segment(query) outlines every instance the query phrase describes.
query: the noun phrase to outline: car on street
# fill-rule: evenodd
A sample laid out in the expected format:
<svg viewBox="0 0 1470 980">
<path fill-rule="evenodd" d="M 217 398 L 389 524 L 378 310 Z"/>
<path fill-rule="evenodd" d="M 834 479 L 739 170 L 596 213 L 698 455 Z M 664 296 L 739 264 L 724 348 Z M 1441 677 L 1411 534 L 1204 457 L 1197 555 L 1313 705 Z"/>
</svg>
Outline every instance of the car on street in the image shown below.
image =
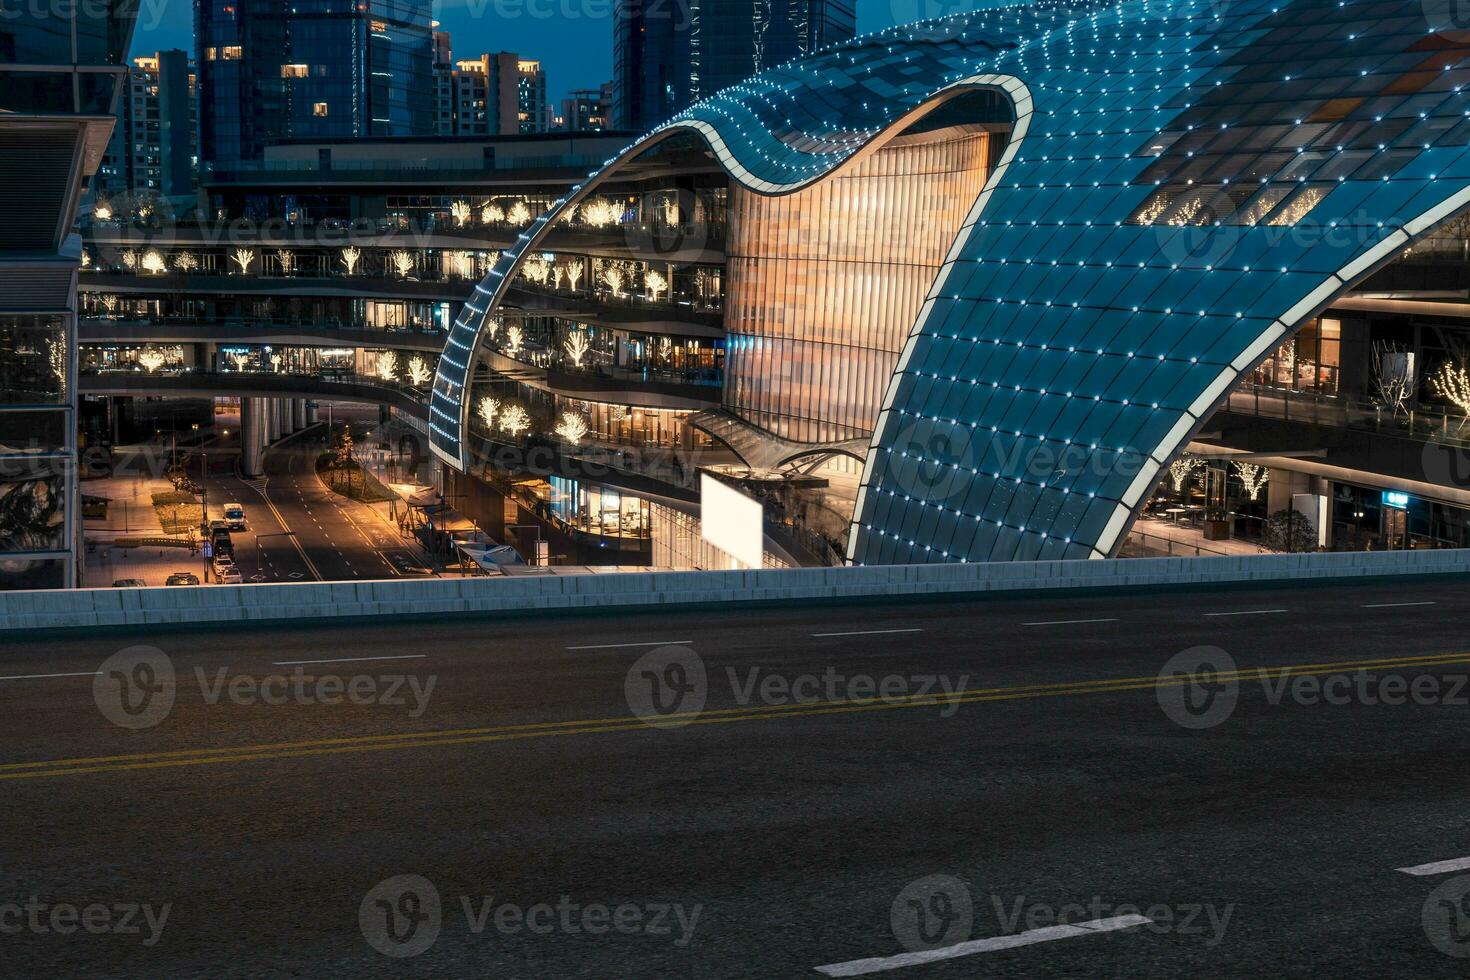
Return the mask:
<svg viewBox="0 0 1470 980">
<path fill-rule="evenodd" d="M 216 581 L 223 584 L 238 584 L 243 582 L 243 578 L 238 568 L 232 560 L 227 558 L 214 564 L 214 573 Z"/>
<path fill-rule="evenodd" d="M 212 557 L 226 556 L 234 557 L 233 542 L 230 532 L 225 529 L 218 529 L 211 532 Z"/>
<path fill-rule="evenodd" d="M 223 511 L 225 522 L 230 530 L 245 530 L 247 526 L 244 508 L 239 502 L 225 503 Z"/>
<path fill-rule="evenodd" d="M 135 578 L 122 578 L 113 581 L 112 587 L 119 588 L 146 587 L 146 583 L 143 580 Z"/>
<path fill-rule="evenodd" d="M 170 574 L 166 581 L 166 586 L 193 586 L 201 584 L 198 576 L 191 572 L 180 571 Z"/>
</svg>

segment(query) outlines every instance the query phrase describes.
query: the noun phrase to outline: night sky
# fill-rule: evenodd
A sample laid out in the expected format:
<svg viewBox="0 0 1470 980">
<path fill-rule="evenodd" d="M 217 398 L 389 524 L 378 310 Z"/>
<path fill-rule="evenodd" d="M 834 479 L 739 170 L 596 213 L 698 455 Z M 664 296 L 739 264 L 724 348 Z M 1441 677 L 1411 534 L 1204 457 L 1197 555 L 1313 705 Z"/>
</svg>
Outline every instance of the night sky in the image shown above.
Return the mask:
<svg viewBox="0 0 1470 980">
<path fill-rule="evenodd" d="M 435 0 L 434 16 L 452 36 L 455 58 L 505 50 L 541 60 L 548 73 L 548 95 L 553 106 L 559 107 L 562 97 L 573 88 L 594 88 L 611 78 L 612 12 L 615 0 Z M 133 45 L 134 56 L 174 47 L 192 51 L 193 5 L 191 0 L 142 0 Z M 862 0 L 858 8 L 860 32 L 877 30 L 898 22 L 953 12 L 974 5 L 965 1 L 941 3 L 930 0 Z"/>
</svg>

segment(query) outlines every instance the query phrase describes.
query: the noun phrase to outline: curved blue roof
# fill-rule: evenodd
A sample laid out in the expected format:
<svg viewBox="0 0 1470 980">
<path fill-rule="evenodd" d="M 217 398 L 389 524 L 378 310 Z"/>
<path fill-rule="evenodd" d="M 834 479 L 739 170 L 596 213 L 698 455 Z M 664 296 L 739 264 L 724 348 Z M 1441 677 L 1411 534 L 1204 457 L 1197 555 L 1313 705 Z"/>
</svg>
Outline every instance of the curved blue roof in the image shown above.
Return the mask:
<svg viewBox="0 0 1470 980">
<path fill-rule="evenodd" d="M 1082 9 L 1040 4 L 989 10 L 887 31 L 768 72 L 696 106 L 624 151 L 615 165 L 671 131 L 699 131 L 737 181 L 778 194 L 821 178 L 936 95 L 962 84 L 1005 91 L 1017 108 L 1014 137 L 961 231 L 914 325 L 875 427 L 850 535 L 849 558 L 864 563 L 1100 557 L 1111 553 L 1164 468 L 1239 377 L 1353 283 L 1393 258 L 1415 237 L 1470 204 L 1470 36 L 1439 20 L 1429 1 L 1197 0 Z M 560 207 L 541 219 L 485 280 L 453 331 L 435 388 L 434 445 L 451 462 L 464 457 L 463 371 L 504 278 Z"/>
</svg>

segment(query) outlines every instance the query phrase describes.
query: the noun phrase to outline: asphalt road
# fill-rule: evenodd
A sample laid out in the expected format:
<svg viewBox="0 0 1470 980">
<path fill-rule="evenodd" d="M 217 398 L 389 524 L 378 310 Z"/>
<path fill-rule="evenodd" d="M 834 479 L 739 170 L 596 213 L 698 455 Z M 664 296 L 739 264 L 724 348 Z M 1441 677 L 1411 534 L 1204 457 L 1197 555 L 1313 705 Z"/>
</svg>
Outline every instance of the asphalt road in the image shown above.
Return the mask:
<svg viewBox="0 0 1470 980">
<path fill-rule="evenodd" d="M 1465 581 L 1409 583 L 500 619 L 455 618 L 23 636 L 0 644 L 0 779 L 7 802 L 0 840 L 0 940 L 8 975 L 128 976 L 877 977 L 1465 977 L 1470 953 L 1470 869 L 1410 875 L 1397 869 L 1470 857 Z M 1203 644 L 1216 677 L 1200 683 L 1205 660 L 1173 657 Z M 96 929 L 58 934 L 73 908 Z M 952 957 L 926 963 L 908 953 L 935 944 Z M 354 690 L 356 703 L 321 703 Z"/>
<path fill-rule="evenodd" d="M 423 574 L 422 562 L 369 507 L 327 490 L 315 474 L 314 461 L 321 451 L 326 426 L 314 427 L 274 445 L 264 456 L 264 479 L 248 480 L 216 470 L 205 480 L 212 517 L 219 517 L 224 503 L 239 502 L 246 507 L 248 530 L 232 533 L 238 566 L 246 582 L 335 581 L 384 578 Z"/>
</svg>

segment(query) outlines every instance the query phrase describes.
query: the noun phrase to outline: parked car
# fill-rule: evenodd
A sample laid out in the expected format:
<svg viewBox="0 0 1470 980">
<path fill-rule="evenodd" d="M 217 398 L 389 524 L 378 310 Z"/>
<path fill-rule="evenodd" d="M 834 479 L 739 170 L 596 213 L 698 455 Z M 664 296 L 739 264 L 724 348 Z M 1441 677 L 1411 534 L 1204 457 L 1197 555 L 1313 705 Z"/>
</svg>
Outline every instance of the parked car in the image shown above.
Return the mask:
<svg viewBox="0 0 1470 980">
<path fill-rule="evenodd" d="M 200 580 L 198 576 L 193 573 L 180 571 L 172 574 L 166 579 L 166 586 L 195 586 L 200 584 Z"/>
<path fill-rule="evenodd" d="M 146 587 L 144 580 L 133 578 L 118 579 L 113 581 L 112 586 L 118 588 Z"/>
<path fill-rule="evenodd" d="M 209 523 L 210 531 L 212 536 L 217 531 L 229 531 L 228 523 L 222 519 L 211 519 Z"/>
<path fill-rule="evenodd" d="M 234 553 L 232 540 L 229 530 L 219 529 L 211 532 L 212 555 L 217 558 L 221 556 L 233 557 Z"/>
<path fill-rule="evenodd" d="M 229 530 L 246 530 L 247 526 L 245 512 L 243 506 L 238 503 L 225 503 L 223 513 Z"/>
<path fill-rule="evenodd" d="M 214 573 L 216 581 L 223 584 L 239 584 L 243 582 L 243 577 L 238 568 L 232 560 L 227 559 L 220 562 L 215 562 Z"/>
</svg>

